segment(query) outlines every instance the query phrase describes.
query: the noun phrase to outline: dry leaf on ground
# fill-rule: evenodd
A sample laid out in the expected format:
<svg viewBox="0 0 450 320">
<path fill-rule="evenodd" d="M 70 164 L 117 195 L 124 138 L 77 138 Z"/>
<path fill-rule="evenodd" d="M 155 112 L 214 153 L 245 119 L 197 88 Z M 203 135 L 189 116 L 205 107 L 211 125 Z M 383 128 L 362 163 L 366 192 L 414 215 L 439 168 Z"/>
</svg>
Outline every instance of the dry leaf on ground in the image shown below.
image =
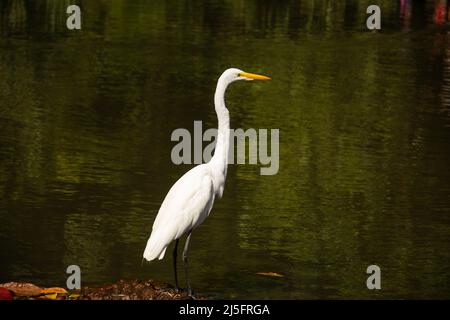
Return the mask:
<svg viewBox="0 0 450 320">
<path fill-rule="evenodd" d="M 8 283 L 0 284 L 0 288 L 1 287 L 5 288 L 13 292 L 17 296 L 21 296 L 25 297 L 34 296 L 40 295 L 41 293 L 42 288 L 39 287 L 31 283 L 24 283 L 10 282 Z"/>
<path fill-rule="evenodd" d="M 41 290 L 41 293 L 44 294 L 49 294 L 56 293 L 61 294 L 65 294 L 69 293 L 63 288 L 59 287 L 53 287 L 49 288 L 45 288 Z"/>
</svg>

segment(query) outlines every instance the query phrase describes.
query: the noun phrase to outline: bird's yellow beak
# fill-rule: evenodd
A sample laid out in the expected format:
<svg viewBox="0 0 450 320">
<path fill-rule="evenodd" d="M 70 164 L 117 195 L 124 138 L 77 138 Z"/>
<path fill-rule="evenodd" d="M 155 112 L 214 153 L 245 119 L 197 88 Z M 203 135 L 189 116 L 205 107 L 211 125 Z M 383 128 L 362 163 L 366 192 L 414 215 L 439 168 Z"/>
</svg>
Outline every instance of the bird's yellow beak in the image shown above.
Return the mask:
<svg viewBox="0 0 450 320">
<path fill-rule="evenodd" d="M 266 76 L 255 74 L 244 72 L 243 72 L 239 74 L 239 76 L 249 78 L 247 79 L 264 80 L 271 80 L 271 78 Z"/>
</svg>

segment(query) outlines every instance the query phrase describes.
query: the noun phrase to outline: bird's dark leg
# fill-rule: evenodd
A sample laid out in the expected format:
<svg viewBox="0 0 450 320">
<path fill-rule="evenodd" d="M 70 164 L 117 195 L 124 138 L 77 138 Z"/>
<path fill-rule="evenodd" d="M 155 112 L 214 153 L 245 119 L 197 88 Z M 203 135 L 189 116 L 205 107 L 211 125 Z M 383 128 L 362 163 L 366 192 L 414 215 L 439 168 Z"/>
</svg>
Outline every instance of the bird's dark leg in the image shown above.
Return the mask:
<svg viewBox="0 0 450 320">
<path fill-rule="evenodd" d="M 192 290 L 190 284 L 188 273 L 188 248 L 190 240 L 191 234 L 192 234 L 190 231 L 189 233 L 186 240 L 183 252 L 183 259 L 185 271 L 186 284 L 187 288 L 187 293 L 189 297 L 193 297 L 192 294 Z"/>
<path fill-rule="evenodd" d="M 179 240 L 180 239 L 177 239 L 175 245 L 173 252 L 173 267 L 174 271 L 175 285 L 175 291 L 178 292 L 179 290 L 178 280 L 177 271 L 177 251 Z"/>
</svg>

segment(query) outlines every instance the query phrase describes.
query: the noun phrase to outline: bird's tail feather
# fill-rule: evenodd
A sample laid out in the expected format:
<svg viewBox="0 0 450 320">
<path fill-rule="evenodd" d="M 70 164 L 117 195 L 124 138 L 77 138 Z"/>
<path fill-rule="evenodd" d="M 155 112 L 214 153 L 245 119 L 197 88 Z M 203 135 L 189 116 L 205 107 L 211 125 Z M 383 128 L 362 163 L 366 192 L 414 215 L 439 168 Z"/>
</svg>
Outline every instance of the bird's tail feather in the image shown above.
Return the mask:
<svg viewBox="0 0 450 320">
<path fill-rule="evenodd" d="M 158 237 L 152 233 L 147 243 L 146 247 L 144 251 L 143 258 L 147 260 L 147 261 L 151 261 L 157 258 L 160 260 L 164 257 L 168 244 L 166 244 L 162 242 L 157 240 Z"/>
</svg>

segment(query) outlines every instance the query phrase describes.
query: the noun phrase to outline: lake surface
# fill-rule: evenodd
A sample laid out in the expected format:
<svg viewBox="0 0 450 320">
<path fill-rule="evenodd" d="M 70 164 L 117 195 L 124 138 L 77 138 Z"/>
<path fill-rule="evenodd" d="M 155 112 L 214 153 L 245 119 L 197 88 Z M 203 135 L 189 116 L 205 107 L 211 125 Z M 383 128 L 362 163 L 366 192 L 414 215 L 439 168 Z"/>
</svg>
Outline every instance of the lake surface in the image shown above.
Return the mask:
<svg viewBox="0 0 450 320">
<path fill-rule="evenodd" d="M 193 233 L 190 250 L 191 281 L 196 292 L 219 298 L 293 299 L 340 298 L 449 298 L 450 292 L 450 37 L 446 16 L 446 1 L 378 1 L 382 10 L 382 32 L 374 33 L 365 29 L 366 9 L 371 1 L 89 1 L 35 1 L 5 0 L 0 2 L 0 282 L 22 280 L 50 286 L 65 286 L 67 265 L 80 265 L 83 285 L 103 284 L 121 279 L 150 278 L 173 283 L 171 253 L 162 261 L 141 266 L 142 253 L 161 202 L 172 184 L 193 165 L 174 165 L 171 161 L 171 133 L 179 127 L 193 131 L 194 120 L 202 120 L 204 129 L 218 126 L 212 102 L 217 78 L 229 66 L 274 77 L 271 82 L 238 82 L 229 87 L 226 98 L 233 128 L 280 129 L 280 167 L 277 175 L 262 176 L 259 165 L 230 165 L 223 199 L 217 201 L 208 220 Z M 82 5 L 82 31 L 67 31 L 65 24 L 67 5 L 75 3 Z M 366 289 L 366 268 L 373 263 L 381 267 L 382 289 L 376 292 Z M 280 278 L 260 276 L 257 272 L 275 272 L 285 276 Z"/>
</svg>

